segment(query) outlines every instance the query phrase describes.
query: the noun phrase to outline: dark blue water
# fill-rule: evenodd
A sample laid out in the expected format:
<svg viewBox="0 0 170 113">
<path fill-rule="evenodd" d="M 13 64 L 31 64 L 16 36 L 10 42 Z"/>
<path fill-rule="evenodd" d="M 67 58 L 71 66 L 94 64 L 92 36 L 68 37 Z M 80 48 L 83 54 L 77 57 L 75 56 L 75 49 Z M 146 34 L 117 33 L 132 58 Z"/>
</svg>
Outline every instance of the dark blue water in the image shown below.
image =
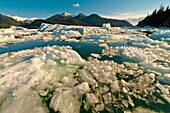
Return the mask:
<svg viewBox="0 0 170 113">
<path fill-rule="evenodd" d="M 8 52 L 16 52 L 21 50 L 32 49 L 38 47 L 53 46 L 53 45 L 64 46 L 71 46 L 82 58 L 87 60 L 88 58 L 91 54 L 91 53 L 102 54 L 102 47 L 101 47 L 97 44 L 96 44 L 89 42 L 71 42 L 59 41 L 53 40 L 46 42 L 41 41 L 43 40 L 32 40 L 34 41 L 20 42 L 22 43 L 10 44 L 5 44 L 6 48 L 0 48 L 0 54 L 2 54 Z M 123 61 L 123 59 L 122 58 L 118 56 L 114 56 L 110 58 L 111 57 L 106 56 L 102 56 L 99 60 L 112 60 L 118 63 L 122 63 Z M 115 43 L 116 46 L 122 44 Z M 113 46 L 114 46 L 114 44 L 110 44 Z"/>
</svg>

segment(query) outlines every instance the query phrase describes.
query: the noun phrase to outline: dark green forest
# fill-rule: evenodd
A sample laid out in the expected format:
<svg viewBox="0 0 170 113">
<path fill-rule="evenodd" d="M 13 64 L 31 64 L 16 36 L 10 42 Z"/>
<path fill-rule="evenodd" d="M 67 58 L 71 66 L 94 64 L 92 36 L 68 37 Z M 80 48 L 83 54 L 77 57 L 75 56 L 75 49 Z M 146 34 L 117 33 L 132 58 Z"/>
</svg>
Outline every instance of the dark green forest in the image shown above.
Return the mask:
<svg viewBox="0 0 170 113">
<path fill-rule="evenodd" d="M 139 22 L 137 26 L 143 27 L 145 26 L 160 27 L 170 27 L 170 10 L 169 6 L 165 7 L 166 6 L 161 5 L 159 9 L 155 9 L 152 13 L 147 15 L 147 17 L 143 20 Z"/>
</svg>

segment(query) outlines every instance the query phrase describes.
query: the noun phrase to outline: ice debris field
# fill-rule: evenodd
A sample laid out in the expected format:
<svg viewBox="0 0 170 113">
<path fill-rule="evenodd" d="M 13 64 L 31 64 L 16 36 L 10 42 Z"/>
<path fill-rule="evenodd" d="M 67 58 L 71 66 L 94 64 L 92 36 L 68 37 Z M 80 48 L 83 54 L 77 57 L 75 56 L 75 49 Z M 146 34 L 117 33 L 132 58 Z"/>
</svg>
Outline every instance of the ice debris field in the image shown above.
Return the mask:
<svg viewBox="0 0 170 113">
<path fill-rule="evenodd" d="M 39 29 L 27 29 L 13 26 L 8 29 L 0 29 L 0 109 L 0 113 L 72 113 L 155 113 L 159 112 L 168 113 L 170 112 L 170 30 L 167 28 L 151 28 L 147 27 L 143 28 L 132 27 L 132 28 L 111 27 L 107 24 L 104 24 L 103 27 L 92 27 L 74 26 L 42 24 Z"/>
</svg>

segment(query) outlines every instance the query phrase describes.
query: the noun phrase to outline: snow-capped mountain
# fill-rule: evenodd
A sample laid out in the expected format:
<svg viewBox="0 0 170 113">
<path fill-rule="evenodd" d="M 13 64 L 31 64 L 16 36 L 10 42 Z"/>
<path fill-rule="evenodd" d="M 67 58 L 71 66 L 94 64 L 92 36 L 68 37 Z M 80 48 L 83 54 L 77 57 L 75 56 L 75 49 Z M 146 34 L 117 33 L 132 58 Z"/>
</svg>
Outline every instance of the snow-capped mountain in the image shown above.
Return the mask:
<svg viewBox="0 0 170 113">
<path fill-rule="evenodd" d="M 16 25 L 21 26 L 27 28 L 39 28 L 42 23 L 57 24 L 71 25 L 88 26 L 96 26 L 100 27 L 104 24 L 102 23 L 109 23 L 112 25 L 110 26 L 117 27 L 128 26 L 132 26 L 128 21 L 124 20 L 109 19 L 101 17 L 101 16 L 96 14 L 92 14 L 88 16 L 84 14 L 81 13 L 76 16 L 66 12 L 65 12 L 61 14 L 57 14 L 50 17 L 46 19 L 30 18 L 25 18 L 17 16 L 4 16 L 2 14 L 2 17 L 4 17 L 3 21 L 0 20 L 0 25 L 2 22 L 3 26 L 0 26 L 2 28 L 4 28 L 4 23 L 5 25 L 5 27 L 10 27 L 12 25 Z M 6 18 L 8 17 L 8 19 Z"/>
<path fill-rule="evenodd" d="M 71 16 L 73 15 L 67 12 L 65 12 L 60 15 L 67 17 Z"/>
<path fill-rule="evenodd" d="M 23 22 L 27 21 L 31 22 L 38 19 L 39 18 L 33 17 L 34 18 L 29 18 L 17 16 L 9 16 L 12 17 L 14 20 Z"/>
</svg>

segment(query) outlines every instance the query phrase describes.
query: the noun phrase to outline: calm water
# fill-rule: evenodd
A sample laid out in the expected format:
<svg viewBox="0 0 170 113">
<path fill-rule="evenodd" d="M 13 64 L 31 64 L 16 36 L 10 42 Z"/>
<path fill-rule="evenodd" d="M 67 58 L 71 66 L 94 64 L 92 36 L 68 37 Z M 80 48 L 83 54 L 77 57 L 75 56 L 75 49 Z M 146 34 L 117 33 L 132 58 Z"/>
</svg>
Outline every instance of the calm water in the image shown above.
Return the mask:
<svg viewBox="0 0 170 113">
<path fill-rule="evenodd" d="M 101 47 L 97 44 L 96 44 L 89 42 L 71 42 L 59 41 L 53 40 L 46 42 L 41 41 L 43 40 L 32 40 L 34 41 L 20 42 L 22 43 L 10 44 L 5 44 L 6 48 L 0 48 L 0 54 L 2 54 L 8 52 L 16 52 L 21 50 L 32 49 L 38 47 L 44 47 L 49 45 L 50 46 L 56 45 L 61 46 L 71 46 L 73 49 L 74 50 L 78 52 L 80 56 L 84 59 L 87 59 L 91 54 L 92 53 L 101 54 L 102 52 L 102 47 Z M 111 57 L 111 58 L 107 56 L 103 56 L 99 59 L 102 60 L 113 60 L 118 63 L 122 63 L 123 61 L 123 59 L 121 57 L 117 56 Z M 109 46 L 113 46 L 113 47 L 122 45 L 124 43 L 112 43 L 114 44 L 110 44 Z"/>
</svg>

